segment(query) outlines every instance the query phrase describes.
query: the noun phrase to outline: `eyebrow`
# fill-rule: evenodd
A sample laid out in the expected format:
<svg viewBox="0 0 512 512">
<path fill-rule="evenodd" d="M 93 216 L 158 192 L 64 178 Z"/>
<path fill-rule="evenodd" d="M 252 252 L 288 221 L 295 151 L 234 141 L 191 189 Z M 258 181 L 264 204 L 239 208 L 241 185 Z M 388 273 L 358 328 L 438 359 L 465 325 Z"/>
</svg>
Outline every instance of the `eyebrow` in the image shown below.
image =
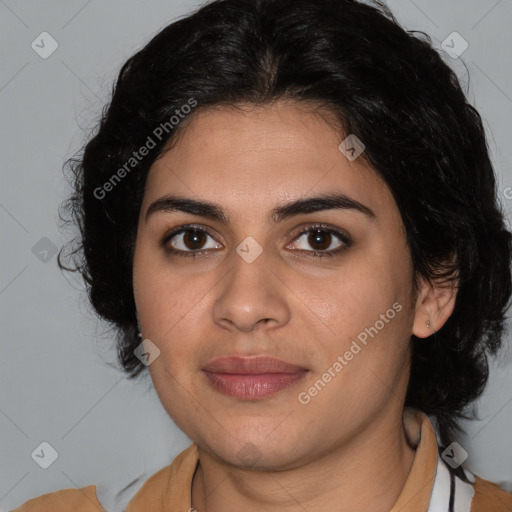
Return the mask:
<svg viewBox="0 0 512 512">
<path fill-rule="evenodd" d="M 295 200 L 278 206 L 272 210 L 270 217 L 276 223 L 294 216 L 328 210 L 350 210 L 358 212 L 372 218 L 376 217 L 375 213 L 368 207 L 357 201 L 343 194 L 327 194 L 323 195 Z M 173 212 L 178 211 L 207 218 L 225 224 L 229 224 L 229 217 L 223 208 L 218 204 L 175 195 L 166 195 L 150 204 L 145 215 L 145 222 L 147 222 L 150 216 L 158 212 Z"/>
</svg>

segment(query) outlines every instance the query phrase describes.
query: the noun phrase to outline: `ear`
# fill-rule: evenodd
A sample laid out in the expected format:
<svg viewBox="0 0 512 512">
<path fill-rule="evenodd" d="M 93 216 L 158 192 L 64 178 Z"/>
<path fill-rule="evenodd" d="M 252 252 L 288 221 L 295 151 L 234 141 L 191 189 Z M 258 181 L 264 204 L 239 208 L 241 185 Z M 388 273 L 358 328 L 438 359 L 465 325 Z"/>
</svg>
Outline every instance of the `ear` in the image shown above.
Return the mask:
<svg viewBox="0 0 512 512">
<path fill-rule="evenodd" d="M 429 283 L 425 278 L 420 279 L 415 308 L 415 315 L 413 325 L 412 334 L 419 338 L 425 338 L 431 336 L 435 331 L 439 331 L 453 312 L 455 306 L 457 290 L 457 283 L 443 283 L 435 284 Z M 429 320 L 430 326 L 426 325 Z"/>
</svg>

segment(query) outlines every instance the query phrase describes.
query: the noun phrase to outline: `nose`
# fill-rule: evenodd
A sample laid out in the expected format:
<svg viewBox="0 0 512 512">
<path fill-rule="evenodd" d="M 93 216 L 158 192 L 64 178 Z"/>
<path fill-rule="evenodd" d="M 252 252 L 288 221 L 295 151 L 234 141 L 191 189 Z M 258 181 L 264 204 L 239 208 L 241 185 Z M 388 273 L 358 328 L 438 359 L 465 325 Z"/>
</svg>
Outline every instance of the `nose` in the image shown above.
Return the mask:
<svg viewBox="0 0 512 512">
<path fill-rule="evenodd" d="M 264 251 L 252 263 L 245 260 L 236 253 L 232 257 L 232 264 L 227 274 L 221 281 L 217 290 L 218 295 L 215 299 L 212 313 L 214 322 L 225 329 L 249 332 L 260 326 L 275 327 L 285 325 L 290 319 L 290 310 L 288 301 L 290 292 L 283 281 L 276 266 L 271 264 Z"/>
</svg>

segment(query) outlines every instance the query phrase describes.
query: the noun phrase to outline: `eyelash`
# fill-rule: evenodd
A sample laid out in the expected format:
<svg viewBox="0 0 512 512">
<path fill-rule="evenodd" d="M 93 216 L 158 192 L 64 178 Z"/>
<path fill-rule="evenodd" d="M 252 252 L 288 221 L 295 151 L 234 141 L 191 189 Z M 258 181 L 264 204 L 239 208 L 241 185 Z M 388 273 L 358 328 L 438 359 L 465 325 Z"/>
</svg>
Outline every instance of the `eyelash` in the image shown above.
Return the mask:
<svg viewBox="0 0 512 512">
<path fill-rule="evenodd" d="M 334 257 L 352 245 L 350 238 L 345 234 L 336 229 L 330 228 L 325 224 L 315 224 L 309 226 L 300 232 L 295 236 L 294 241 L 306 234 L 311 232 L 320 230 L 322 232 L 334 235 L 344 244 L 334 250 L 326 251 L 311 251 L 297 250 L 300 252 L 304 252 L 313 257 Z M 195 231 L 202 232 L 213 238 L 206 230 L 196 225 L 188 224 L 180 227 L 165 235 L 159 244 L 169 253 L 182 257 L 190 257 L 194 258 L 201 255 L 204 251 L 199 250 L 195 251 L 193 250 L 185 251 L 178 249 L 167 247 L 168 242 L 175 236 L 190 231 Z"/>
</svg>

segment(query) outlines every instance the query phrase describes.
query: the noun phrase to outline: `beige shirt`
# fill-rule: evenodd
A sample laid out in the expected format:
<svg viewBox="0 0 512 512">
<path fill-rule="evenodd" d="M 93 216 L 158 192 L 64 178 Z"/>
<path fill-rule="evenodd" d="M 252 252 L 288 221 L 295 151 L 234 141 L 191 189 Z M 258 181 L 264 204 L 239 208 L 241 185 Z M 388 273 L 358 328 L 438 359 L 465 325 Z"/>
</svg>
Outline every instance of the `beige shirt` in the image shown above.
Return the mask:
<svg viewBox="0 0 512 512">
<path fill-rule="evenodd" d="M 412 446 L 416 447 L 414 460 L 410 473 L 399 497 L 390 512 L 450 512 L 450 500 L 453 506 L 452 510 L 458 512 L 512 512 L 512 494 L 502 490 L 497 485 L 479 478 L 466 471 L 466 474 L 472 483 L 468 484 L 457 478 L 452 478 L 446 464 L 438 454 L 437 440 L 433 425 L 425 414 L 415 409 L 406 408 L 404 412 L 404 425 L 407 437 Z M 177 456 L 170 465 L 160 470 L 147 480 L 129 503 L 126 512 L 171 512 L 178 511 L 187 512 L 192 508 L 191 501 L 192 480 L 199 461 L 197 445 L 193 444 Z M 92 512 L 105 511 L 98 500 L 95 486 L 91 485 L 80 489 L 67 489 L 46 494 L 30 500 L 12 512 Z"/>
</svg>

